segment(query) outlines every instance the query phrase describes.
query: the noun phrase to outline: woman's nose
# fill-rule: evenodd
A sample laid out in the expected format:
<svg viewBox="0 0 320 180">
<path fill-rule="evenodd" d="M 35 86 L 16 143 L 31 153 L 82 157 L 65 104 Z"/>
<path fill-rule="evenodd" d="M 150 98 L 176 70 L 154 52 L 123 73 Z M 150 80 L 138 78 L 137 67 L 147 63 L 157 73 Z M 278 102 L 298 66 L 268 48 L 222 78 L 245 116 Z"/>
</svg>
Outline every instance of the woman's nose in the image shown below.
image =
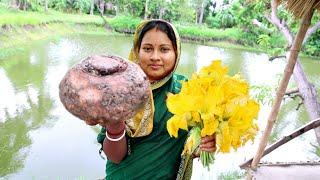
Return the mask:
<svg viewBox="0 0 320 180">
<path fill-rule="evenodd" d="M 155 51 L 152 52 L 151 59 L 153 61 L 160 60 L 160 53 L 159 52 L 155 50 Z"/>
</svg>

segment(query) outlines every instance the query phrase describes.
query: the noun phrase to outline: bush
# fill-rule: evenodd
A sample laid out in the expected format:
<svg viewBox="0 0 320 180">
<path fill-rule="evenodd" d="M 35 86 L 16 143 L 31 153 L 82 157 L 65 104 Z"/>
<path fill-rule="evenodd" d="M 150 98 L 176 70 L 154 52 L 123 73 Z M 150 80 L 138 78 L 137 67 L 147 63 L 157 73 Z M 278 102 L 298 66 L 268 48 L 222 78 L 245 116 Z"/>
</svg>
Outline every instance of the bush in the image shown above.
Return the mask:
<svg viewBox="0 0 320 180">
<path fill-rule="evenodd" d="M 59 11 L 62 11 L 66 9 L 68 4 L 67 1 L 68 0 L 50 0 L 49 3 L 49 7 Z"/>
<path fill-rule="evenodd" d="M 316 33 L 312 34 L 310 38 L 308 40 L 303 47 L 303 51 L 308 55 L 313 56 L 320 56 L 320 31 L 319 29 Z"/>
<path fill-rule="evenodd" d="M 215 18 L 217 17 L 210 16 L 206 18 L 206 22 L 205 22 L 208 26 L 210 28 L 219 28 L 220 27 L 220 23 L 219 19 Z"/>
<path fill-rule="evenodd" d="M 178 25 L 176 26 L 180 35 L 186 37 L 190 37 L 190 38 L 194 37 L 206 39 L 219 40 L 224 40 L 241 41 L 242 36 L 243 38 L 242 32 L 241 30 L 237 28 L 219 29 L 212 29 L 204 27 L 194 26 L 184 26 Z"/>
<path fill-rule="evenodd" d="M 90 11 L 91 1 L 92 0 L 74 0 L 73 4 L 74 10 L 75 8 L 78 12 L 83 13 L 88 13 Z"/>
<path fill-rule="evenodd" d="M 140 18 L 136 18 L 131 16 L 117 16 L 109 22 L 112 28 L 117 31 L 120 32 L 129 32 L 133 33 L 138 24 L 142 21 L 141 20 Z"/>
<path fill-rule="evenodd" d="M 220 10 L 215 16 L 211 16 L 206 19 L 206 24 L 211 28 L 230 28 L 236 25 L 236 20 L 234 16 L 230 10 Z"/>
</svg>

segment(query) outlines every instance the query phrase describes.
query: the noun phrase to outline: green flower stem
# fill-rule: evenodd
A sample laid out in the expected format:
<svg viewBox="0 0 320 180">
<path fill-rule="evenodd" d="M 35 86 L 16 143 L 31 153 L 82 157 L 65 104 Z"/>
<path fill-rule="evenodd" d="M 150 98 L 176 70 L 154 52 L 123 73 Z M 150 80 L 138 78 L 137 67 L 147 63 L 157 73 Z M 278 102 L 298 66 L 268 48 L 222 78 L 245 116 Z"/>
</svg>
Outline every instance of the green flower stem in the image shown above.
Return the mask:
<svg viewBox="0 0 320 180">
<path fill-rule="evenodd" d="M 214 163 L 215 157 L 214 158 L 215 153 L 214 152 L 210 152 L 202 151 L 200 148 L 200 159 L 203 166 L 208 168 L 209 171 L 209 166 Z M 201 129 L 203 128 L 203 124 L 202 122 L 197 126 L 192 128 L 193 131 L 190 133 L 194 133 L 195 137 L 196 137 L 197 141 L 195 149 L 198 149 L 200 144 L 201 144 Z"/>
<path fill-rule="evenodd" d="M 201 151 L 200 149 L 200 159 L 203 166 L 208 168 L 209 171 L 210 169 L 210 164 L 213 164 L 215 159 L 214 155 L 216 154 L 212 152 Z"/>
</svg>

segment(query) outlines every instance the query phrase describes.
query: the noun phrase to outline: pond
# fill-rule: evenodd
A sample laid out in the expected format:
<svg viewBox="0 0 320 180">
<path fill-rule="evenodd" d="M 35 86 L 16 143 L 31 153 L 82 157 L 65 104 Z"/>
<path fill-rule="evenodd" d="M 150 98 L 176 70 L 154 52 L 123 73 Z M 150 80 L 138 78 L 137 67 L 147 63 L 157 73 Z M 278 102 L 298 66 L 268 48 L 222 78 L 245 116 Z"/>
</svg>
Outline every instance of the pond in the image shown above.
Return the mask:
<svg viewBox="0 0 320 180">
<path fill-rule="evenodd" d="M 104 177 L 105 161 L 97 154 L 100 147 L 95 139 L 100 127 L 90 127 L 66 111 L 59 100 L 58 89 L 59 82 L 70 67 L 86 56 L 94 54 L 116 54 L 126 58 L 131 47 L 132 37 L 116 35 L 74 35 L 43 42 L 33 42 L 26 49 L 4 59 L 0 60 L 0 179 L 96 179 Z M 230 74 L 240 73 L 253 86 L 257 86 L 261 89 L 267 89 L 266 98 L 270 100 L 274 94 L 267 92 L 274 92 L 278 84 L 285 65 L 285 59 L 280 59 L 269 63 L 267 54 L 248 52 L 240 50 L 216 48 L 202 45 L 183 43 L 182 48 L 182 57 L 178 72 L 190 77 L 192 73 L 209 64 L 211 60 L 220 59 L 229 67 Z M 228 154 L 217 154 L 215 163 L 209 170 L 202 168 L 200 162 L 195 159 L 192 179 L 214 179 L 243 173 L 238 166 L 247 159 L 251 158 L 255 153 L 263 130 L 266 124 L 268 114 L 271 108 L 270 104 L 266 103 L 261 108 L 258 121 L 261 130 L 253 144 L 250 142 L 236 152 Z M 314 132 L 311 131 L 279 148 L 261 160 L 266 161 L 299 161 L 319 159 L 312 144 L 316 144 Z M 303 106 L 296 110 L 300 100 L 285 99 L 278 120 L 270 138 L 271 143 L 308 122 L 307 114 Z M 316 87 L 320 87 L 320 60 L 302 58 L 301 63 L 309 79 Z M 289 86 L 295 87 L 292 81 Z"/>
</svg>

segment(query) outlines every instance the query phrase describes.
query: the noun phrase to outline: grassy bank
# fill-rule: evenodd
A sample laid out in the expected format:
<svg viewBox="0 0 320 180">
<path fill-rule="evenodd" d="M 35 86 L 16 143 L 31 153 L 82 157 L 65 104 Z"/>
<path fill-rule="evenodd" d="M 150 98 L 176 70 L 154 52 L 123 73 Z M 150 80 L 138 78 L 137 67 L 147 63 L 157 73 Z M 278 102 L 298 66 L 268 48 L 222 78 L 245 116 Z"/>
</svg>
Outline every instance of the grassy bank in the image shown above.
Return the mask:
<svg viewBox="0 0 320 180">
<path fill-rule="evenodd" d="M 0 59 L 14 53 L 18 50 L 22 50 L 25 46 L 34 41 L 56 38 L 69 34 L 79 33 L 96 34 L 100 34 L 113 33 L 106 30 L 103 25 L 103 21 L 101 17 L 95 15 L 91 16 L 89 15 L 67 14 L 59 12 L 54 11 L 42 12 L 28 12 L 10 9 L 0 4 Z"/>
<path fill-rule="evenodd" d="M 245 42 L 243 40 L 245 36 L 240 29 L 236 28 L 224 29 L 211 29 L 204 26 L 192 25 L 184 25 L 178 22 L 173 22 L 177 29 L 180 35 L 183 42 L 197 43 L 200 44 L 221 47 L 226 48 L 239 49 L 258 52 L 257 51 L 261 52 L 262 50 L 257 47 L 245 46 Z M 119 16 L 115 18 L 107 19 L 110 25 L 116 32 L 129 34 L 133 34 L 137 25 L 141 22 L 141 18 L 136 18 L 125 16 Z"/>
<path fill-rule="evenodd" d="M 99 16 L 95 15 L 89 16 L 91 15 L 69 14 L 68 14 L 51 10 L 47 12 L 40 12 L 22 11 L 14 9 L 11 9 L 0 3 L 0 26 L 1 26 L 5 25 L 10 26 L 37 25 L 41 24 L 45 24 L 58 22 L 73 23 L 87 23 L 91 24 L 102 25 L 103 24 L 103 20 Z"/>
</svg>

